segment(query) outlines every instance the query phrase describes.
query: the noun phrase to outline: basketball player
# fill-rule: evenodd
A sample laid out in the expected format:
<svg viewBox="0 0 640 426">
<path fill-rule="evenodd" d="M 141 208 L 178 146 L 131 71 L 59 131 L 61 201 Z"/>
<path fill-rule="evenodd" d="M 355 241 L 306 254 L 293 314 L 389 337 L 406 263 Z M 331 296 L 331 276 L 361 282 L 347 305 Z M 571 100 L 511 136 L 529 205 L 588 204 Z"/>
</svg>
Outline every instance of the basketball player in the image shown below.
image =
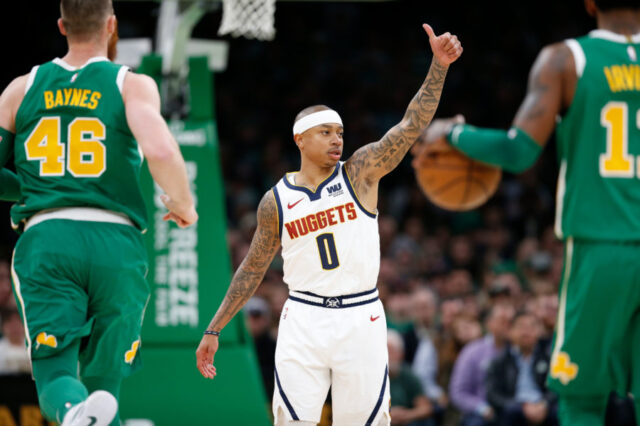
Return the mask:
<svg viewBox="0 0 640 426">
<path fill-rule="evenodd" d="M 252 295 L 281 245 L 284 262 L 284 279 L 290 289 L 290 296 L 283 309 L 277 343 L 273 408 L 275 424 L 316 425 L 329 389 L 332 385 L 333 420 L 338 425 L 389 424 L 389 398 L 385 316 L 376 288 L 380 257 L 376 207 L 378 181 L 397 166 L 416 139 L 430 122 L 437 107 L 448 68 L 461 54 L 462 48 L 456 36 L 445 33 L 437 38 L 429 26 L 425 24 L 434 57 L 426 80 L 409 105 L 404 118 L 379 141 L 360 148 L 345 162 L 340 162 L 343 146 L 343 125 L 339 114 L 325 106 L 308 107 L 298 114 L 293 127 L 293 136 L 301 154 L 301 171 L 287 174 L 262 199 L 258 208 L 258 225 L 249 252 L 234 276 L 226 296 L 210 324 L 197 351 L 197 366 L 204 377 L 213 378 L 216 372 L 212 364 L 218 345 L 218 334 Z"/>
<path fill-rule="evenodd" d="M 21 188 L 21 199 L 11 210 L 12 221 L 24 230 L 15 247 L 12 271 L 14 290 L 26 331 L 26 338 L 41 409 L 46 418 L 64 425 L 119 425 L 117 400 L 121 381 L 139 367 L 140 331 L 143 313 L 149 294 L 146 281 L 147 259 L 141 233 L 146 227 L 146 212 L 138 183 L 143 151 L 154 179 L 167 192 L 163 197 L 169 212 L 164 218 L 175 220 L 181 227 L 193 224 L 197 219 L 183 158 L 160 113 L 159 93 L 152 79 L 128 72 L 127 67 L 114 64 L 107 59 L 109 42 L 115 34 L 115 20 L 111 0 L 62 0 L 59 29 L 67 38 L 69 49 L 65 56 L 33 68 L 29 74 L 16 78 L 0 96 L 0 167 L 13 153 Z"/>
<path fill-rule="evenodd" d="M 608 393 L 615 390 L 625 395 L 629 388 L 636 396 L 640 396 L 640 234 L 640 68 L 640 0 L 585 0 L 586 10 L 597 19 L 598 29 L 585 36 L 544 47 L 531 71 L 528 92 L 509 131 L 477 128 L 451 120 L 435 121 L 427 133 L 427 142 L 433 142 L 445 136 L 452 145 L 473 158 L 516 172 L 523 171 L 533 164 L 555 127 L 560 163 L 556 212 L 556 234 L 565 241 L 565 265 L 560 290 L 559 313 L 548 382 L 551 388 L 560 395 L 559 417 L 563 425 L 603 425 Z M 636 416 L 640 419 L 640 405 L 636 397 Z"/>
</svg>

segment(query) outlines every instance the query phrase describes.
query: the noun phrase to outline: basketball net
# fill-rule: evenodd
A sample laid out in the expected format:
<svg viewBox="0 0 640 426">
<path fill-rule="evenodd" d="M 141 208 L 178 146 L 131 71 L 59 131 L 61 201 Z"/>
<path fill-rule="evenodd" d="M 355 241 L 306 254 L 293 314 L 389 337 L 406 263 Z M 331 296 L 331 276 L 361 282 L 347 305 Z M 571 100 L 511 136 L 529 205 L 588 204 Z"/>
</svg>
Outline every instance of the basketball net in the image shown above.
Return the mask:
<svg viewBox="0 0 640 426">
<path fill-rule="evenodd" d="M 275 11 L 275 0 L 223 0 L 223 12 L 222 21 L 218 33 L 219 35 L 230 34 L 235 37 L 243 36 L 247 38 L 255 38 L 259 40 L 272 40 L 275 35 L 274 19 Z"/>
</svg>

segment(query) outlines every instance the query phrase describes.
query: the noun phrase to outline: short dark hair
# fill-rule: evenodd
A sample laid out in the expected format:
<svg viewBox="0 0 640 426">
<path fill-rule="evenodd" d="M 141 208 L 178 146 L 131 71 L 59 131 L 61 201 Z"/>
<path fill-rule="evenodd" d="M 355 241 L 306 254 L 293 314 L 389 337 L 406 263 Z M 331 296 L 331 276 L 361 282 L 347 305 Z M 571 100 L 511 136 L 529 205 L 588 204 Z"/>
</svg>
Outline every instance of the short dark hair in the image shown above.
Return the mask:
<svg viewBox="0 0 640 426">
<path fill-rule="evenodd" d="M 616 9 L 640 9 L 640 0 L 594 0 L 597 7 L 600 11 L 606 11 Z"/>
<path fill-rule="evenodd" d="M 523 310 L 519 310 L 521 311 L 517 311 L 512 320 L 511 325 L 515 325 L 515 323 L 523 318 L 528 317 L 530 317 L 537 321 L 540 321 L 538 317 L 533 313 L 529 311 Z"/>
<path fill-rule="evenodd" d="M 61 0 L 60 4 L 61 14 L 65 30 L 69 36 L 83 38 L 89 38 L 94 35 L 97 29 L 101 28 L 104 22 L 109 15 L 113 14 L 112 0 Z"/>
</svg>

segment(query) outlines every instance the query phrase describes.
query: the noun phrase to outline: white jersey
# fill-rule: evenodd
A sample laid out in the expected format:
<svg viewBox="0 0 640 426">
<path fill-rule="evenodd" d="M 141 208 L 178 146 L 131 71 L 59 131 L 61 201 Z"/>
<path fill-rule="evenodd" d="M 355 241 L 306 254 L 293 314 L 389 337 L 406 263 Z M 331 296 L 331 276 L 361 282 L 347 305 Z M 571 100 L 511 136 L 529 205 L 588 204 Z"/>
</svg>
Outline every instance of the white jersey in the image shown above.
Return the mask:
<svg viewBox="0 0 640 426">
<path fill-rule="evenodd" d="M 377 214 L 366 210 L 359 201 L 349 179 L 343 162 L 339 162 L 332 174 L 313 191 L 295 184 L 296 172 L 286 174 L 272 189 L 278 208 L 278 216 L 283 258 L 284 280 L 291 290 L 309 292 L 323 296 L 337 296 L 364 292 L 375 288 L 379 271 L 380 259 L 380 249 Z"/>
</svg>

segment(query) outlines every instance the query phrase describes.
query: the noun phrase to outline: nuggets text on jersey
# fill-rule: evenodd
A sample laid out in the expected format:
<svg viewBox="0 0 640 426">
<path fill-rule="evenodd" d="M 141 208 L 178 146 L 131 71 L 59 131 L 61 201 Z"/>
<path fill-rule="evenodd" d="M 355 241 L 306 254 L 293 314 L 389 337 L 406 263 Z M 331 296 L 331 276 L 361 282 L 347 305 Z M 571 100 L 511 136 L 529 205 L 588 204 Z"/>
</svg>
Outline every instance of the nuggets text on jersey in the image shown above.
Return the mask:
<svg viewBox="0 0 640 426">
<path fill-rule="evenodd" d="M 343 223 L 348 220 L 355 220 L 357 216 L 355 205 L 352 201 L 351 202 L 324 210 L 314 214 L 310 214 L 304 217 L 296 219 L 285 224 L 289 236 L 292 240 L 299 237 L 318 230 L 324 229 L 328 226 L 334 226 L 340 223 Z"/>
</svg>

